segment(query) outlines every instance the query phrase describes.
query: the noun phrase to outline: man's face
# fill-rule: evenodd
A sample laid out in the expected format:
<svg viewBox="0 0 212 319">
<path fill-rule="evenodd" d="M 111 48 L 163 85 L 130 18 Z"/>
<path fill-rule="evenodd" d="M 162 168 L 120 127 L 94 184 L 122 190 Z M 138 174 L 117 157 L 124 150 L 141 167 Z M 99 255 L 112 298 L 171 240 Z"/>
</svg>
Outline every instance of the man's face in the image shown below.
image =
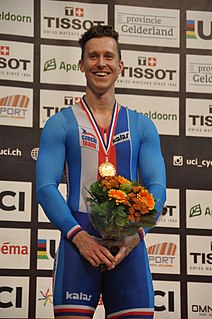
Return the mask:
<svg viewBox="0 0 212 319">
<path fill-rule="evenodd" d="M 85 48 L 83 60 L 80 61 L 80 70 L 85 73 L 87 81 L 87 86 L 93 91 L 101 94 L 106 92 L 110 90 L 110 89 L 114 90 L 116 80 L 119 74 L 123 68 L 123 62 L 119 60 L 117 45 L 116 41 L 110 37 L 101 37 L 97 38 L 92 38 L 86 43 Z"/>
</svg>

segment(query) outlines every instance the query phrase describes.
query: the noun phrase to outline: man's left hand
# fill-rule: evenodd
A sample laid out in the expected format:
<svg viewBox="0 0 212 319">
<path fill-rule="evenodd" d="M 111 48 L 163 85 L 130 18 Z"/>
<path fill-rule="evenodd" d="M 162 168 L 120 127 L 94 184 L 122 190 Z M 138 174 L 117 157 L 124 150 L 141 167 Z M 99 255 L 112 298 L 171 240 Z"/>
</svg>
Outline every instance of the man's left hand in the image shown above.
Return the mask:
<svg viewBox="0 0 212 319">
<path fill-rule="evenodd" d="M 140 242 L 140 238 L 138 234 L 136 232 L 136 234 L 129 236 L 125 237 L 119 244 L 120 247 L 118 252 L 116 256 L 115 255 L 115 259 L 113 262 L 113 268 L 118 265 L 125 257 L 129 255 L 129 254 Z M 108 270 L 111 270 L 112 268 L 108 267 Z"/>
</svg>

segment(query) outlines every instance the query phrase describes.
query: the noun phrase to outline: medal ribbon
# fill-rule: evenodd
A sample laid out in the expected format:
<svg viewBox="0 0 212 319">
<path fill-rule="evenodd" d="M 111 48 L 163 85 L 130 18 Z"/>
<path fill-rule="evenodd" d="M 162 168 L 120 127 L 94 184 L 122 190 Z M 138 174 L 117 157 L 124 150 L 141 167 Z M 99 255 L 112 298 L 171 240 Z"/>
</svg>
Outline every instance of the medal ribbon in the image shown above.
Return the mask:
<svg viewBox="0 0 212 319">
<path fill-rule="evenodd" d="M 98 125 L 93 115 L 84 98 L 84 96 L 80 101 L 83 109 L 86 113 L 91 122 L 92 125 L 96 134 L 97 134 L 100 144 L 101 145 L 107 159 L 109 155 L 108 153 L 112 146 L 112 141 L 114 134 L 118 116 L 118 104 L 115 100 L 112 116 L 108 140 L 106 145 L 105 142 L 102 136 L 98 127 Z"/>
</svg>

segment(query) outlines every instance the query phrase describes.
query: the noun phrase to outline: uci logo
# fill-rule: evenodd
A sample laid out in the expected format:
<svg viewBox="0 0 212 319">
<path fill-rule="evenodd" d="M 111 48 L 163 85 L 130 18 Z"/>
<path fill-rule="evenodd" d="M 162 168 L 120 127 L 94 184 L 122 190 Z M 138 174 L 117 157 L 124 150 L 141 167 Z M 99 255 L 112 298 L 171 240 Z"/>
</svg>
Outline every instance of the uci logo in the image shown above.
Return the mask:
<svg viewBox="0 0 212 319">
<path fill-rule="evenodd" d="M 22 287 L 18 287 L 14 288 L 9 286 L 1 286 L 0 289 L 0 295 L 1 297 L 1 293 L 9 297 L 5 298 L 4 297 L 4 302 L 0 297 L 0 308 L 9 308 L 13 307 L 18 308 L 22 308 L 22 298 L 23 300 L 22 293 L 23 295 L 22 289 L 23 289 Z"/>
</svg>

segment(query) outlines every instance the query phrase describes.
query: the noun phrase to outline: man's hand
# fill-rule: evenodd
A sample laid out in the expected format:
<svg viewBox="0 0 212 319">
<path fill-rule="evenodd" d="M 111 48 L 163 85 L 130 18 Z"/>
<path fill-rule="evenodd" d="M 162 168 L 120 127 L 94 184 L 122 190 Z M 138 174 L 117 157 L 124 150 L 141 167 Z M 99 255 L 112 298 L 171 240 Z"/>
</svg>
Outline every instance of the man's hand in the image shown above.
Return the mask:
<svg viewBox="0 0 212 319">
<path fill-rule="evenodd" d="M 73 242 L 79 250 L 80 254 L 89 261 L 92 266 L 97 267 L 103 263 L 107 265 L 108 269 L 113 269 L 114 267 L 113 262 L 114 264 L 115 258 L 110 252 L 107 248 L 101 245 L 101 241 L 99 239 L 89 235 L 86 231 L 81 231 L 73 238 Z"/>
<path fill-rule="evenodd" d="M 136 234 L 129 236 L 125 237 L 120 243 L 120 247 L 118 252 L 116 256 L 115 255 L 115 260 L 113 263 L 113 268 L 117 265 L 140 243 L 140 238 L 138 234 L 136 232 Z M 113 269 L 109 266 L 108 269 L 109 270 Z"/>
</svg>

